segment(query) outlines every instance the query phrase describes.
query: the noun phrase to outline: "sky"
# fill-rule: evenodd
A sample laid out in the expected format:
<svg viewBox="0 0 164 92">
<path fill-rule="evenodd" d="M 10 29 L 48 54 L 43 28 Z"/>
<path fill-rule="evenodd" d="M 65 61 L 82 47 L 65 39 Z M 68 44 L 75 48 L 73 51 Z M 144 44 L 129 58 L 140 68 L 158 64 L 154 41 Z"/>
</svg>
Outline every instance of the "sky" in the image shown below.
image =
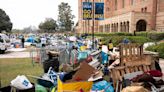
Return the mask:
<svg viewBox="0 0 164 92">
<path fill-rule="evenodd" d="M 52 19 L 57 20 L 58 16 L 58 5 L 62 3 L 60 2 L 66 2 L 70 5 L 72 10 L 72 14 L 75 15 L 76 18 L 74 19 L 75 23 L 77 22 L 78 18 L 78 0 L 0 0 L 0 8 L 4 10 L 5 11 L 8 16 L 9 14 L 10 19 L 13 24 L 13 29 L 22 29 L 26 27 L 33 26 L 38 27 L 39 24 L 45 20 L 45 18 L 54 18 Z"/>
</svg>

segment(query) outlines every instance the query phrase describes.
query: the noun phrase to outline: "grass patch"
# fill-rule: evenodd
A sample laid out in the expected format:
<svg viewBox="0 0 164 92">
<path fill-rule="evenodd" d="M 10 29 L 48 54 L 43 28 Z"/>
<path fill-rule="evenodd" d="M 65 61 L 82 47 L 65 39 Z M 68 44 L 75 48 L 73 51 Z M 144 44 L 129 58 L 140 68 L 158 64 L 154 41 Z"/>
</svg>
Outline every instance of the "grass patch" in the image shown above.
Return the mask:
<svg viewBox="0 0 164 92">
<path fill-rule="evenodd" d="M 0 59 L 0 78 L 1 86 L 3 87 L 9 85 L 11 80 L 15 79 L 17 75 L 32 75 L 39 76 L 43 74 L 43 70 L 42 65 L 37 65 L 33 66 L 30 58 L 25 58 L 23 59 Z M 35 79 L 28 77 L 28 78 L 31 82 L 35 83 Z"/>
</svg>

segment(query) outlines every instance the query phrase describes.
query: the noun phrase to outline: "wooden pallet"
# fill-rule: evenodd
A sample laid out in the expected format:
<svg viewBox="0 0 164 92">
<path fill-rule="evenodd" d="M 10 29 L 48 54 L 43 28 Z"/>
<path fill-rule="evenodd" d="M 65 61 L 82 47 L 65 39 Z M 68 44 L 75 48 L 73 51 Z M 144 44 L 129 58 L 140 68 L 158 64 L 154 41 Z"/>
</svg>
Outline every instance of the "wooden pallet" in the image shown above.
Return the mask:
<svg viewBox="0 0 164 92">
<path fill-rule="evenodd" d="M 119 46 L 120 52 L 120 66 L 131 66 L 146 65 L 150 65 L 152 62 L 152 58 L 154 58 L 150 55 L 144 55 L 143 50 L 143 46 L 138 44 L 122 44 Z"/>
<path fill-rule="evenodd" d="M 143 71 L 144 72 L 152 70 L 151 69 L 151 65 L 140 65 L 138 66 L 122 66 L 116 67 L 112 69 L 111 70 L 111 78 L 112 76 L 114 86 L 116 86 L 116 82 L 119 81 L 123 81 L 123 77 L 125 73 L 126 74 L 139 71 Z"/>
<path fill-rule="evenodd" d="M 134 72 L 141 71 L 145 72 L 150 70 L 155 69 L 154 66 L 153 60 L 154 60 L 152 56 L 150 55 L 144 55 L 143 52 L 143 46 L 138 44 L 122 44 L 119 46 L 120 52 L 120 65 L 116 67 L 111 70 L 111 77 L 113 80 L 114 87 L 116 88 L 116 84 L 118 81 L 122 81 L 123 79 L 124 74 L 126 74 Z"/>
</svg>

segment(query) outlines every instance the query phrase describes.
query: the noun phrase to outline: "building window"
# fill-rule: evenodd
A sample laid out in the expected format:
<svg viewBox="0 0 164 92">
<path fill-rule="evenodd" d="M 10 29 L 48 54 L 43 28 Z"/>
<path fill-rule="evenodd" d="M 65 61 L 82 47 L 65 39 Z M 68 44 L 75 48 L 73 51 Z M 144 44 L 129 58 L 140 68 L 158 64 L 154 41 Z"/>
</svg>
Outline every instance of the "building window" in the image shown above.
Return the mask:
<svg viewBox="0 0 164 92">
<path fill-rule="evenodd" d="M 117 10 L 117 0 L 115 0 L 115 10 Z"/>
<path fill-rule="evenodd" d="M 145 11 L 143 12 L 147 12 L 147 7 L 145 7 Z"/>
<path fill-rule="evenodd" d="M 125 0 L 122 0 L 122 8 L 124 8 L 125 4 Z"/>
<path fill-rule="evenodd" d="M 142 7 L 141 10 L 142 14 L 144 11 L 144 9 Z"/>
<path fill-rule="evenodd" d="M 109 13 L 110 9 L 108 6 L 106 9 Z"/>
</svg>

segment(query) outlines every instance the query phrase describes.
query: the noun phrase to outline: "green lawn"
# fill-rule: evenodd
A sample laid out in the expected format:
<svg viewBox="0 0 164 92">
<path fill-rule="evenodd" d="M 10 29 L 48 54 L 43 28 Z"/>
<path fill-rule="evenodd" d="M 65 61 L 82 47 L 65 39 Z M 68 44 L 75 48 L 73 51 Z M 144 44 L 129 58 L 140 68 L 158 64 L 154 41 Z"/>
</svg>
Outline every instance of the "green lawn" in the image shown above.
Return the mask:
<svg viewBox="0 0 164 92">
<path fill-rule="evenodd" d="M 31 60 L 29 58 L 25 58 L 23 59 L 0 59 L 0 77 L 1 87 L 3 87 L 9 85 L 11 80 L 15 79 L 17 75 L 32 75 L 39 76 L 43 74 L 43 70 L 42 65 L 39 64 L 35 64 L 33 67 Z M 36 80 L 32 78 L 28 77 L 27 78 L 32 82 L 36 82 Z"/>
</svg>

